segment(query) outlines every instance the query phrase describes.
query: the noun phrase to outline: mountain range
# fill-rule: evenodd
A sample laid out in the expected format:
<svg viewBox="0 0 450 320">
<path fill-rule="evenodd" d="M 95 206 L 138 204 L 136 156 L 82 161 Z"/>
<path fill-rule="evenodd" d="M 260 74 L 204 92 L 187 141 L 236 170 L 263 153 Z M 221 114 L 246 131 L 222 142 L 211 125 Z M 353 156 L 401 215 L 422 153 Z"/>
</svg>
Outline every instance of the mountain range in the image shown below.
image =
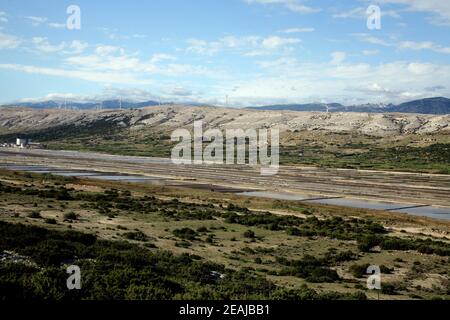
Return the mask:
<svg viewBox="0 0 450 320">
<path fill-rule="evenodd" d="M 429 98 L 411 101 L 397 105 L 391 104 L 367 104 L 346 106 L 338 103 L 319 103 L 268 105 L 255 107 L 249 107 L 245 109 L 259 110 L 282 111 L 334 112 L 355 112 L 378 113 L 413 113 L 439 115 L 443 115 L 450 114 L 450 99 L 442 97 Z M 115 100 L 111 100 L 88 102 L 78 102 L 49 100 L 38 102 L 26 102 L 4 105 L 4 107 L 23 107 L 37 109 L 73 109 L 77 110 L 100 109 L 139 109 L 145 107 L 160 106 L 160 102 L 151 100 L 142 102 L 136 102 Z M 190 103 L 187 105 L 196 106 L 202 106 L 202 104 Z M 171 105 L 169 102 L 164 105 Z"/>
<path fill-rule="evenodd" d="M 157 106 L 161 103 L 156 101 L 151 100 L 142 102 L 135 102 L 115 100 L 110 100 L 87 102 L 60 101 L 54 100 L 47 100 L 49 101 L 31 102 L 25 102 L 3 105 L 3 107 L 21 107 L 37 109 L 73 109 L 77 110 L 100 109 L 134 109 L 146 107 L 151 106 Z"/>
<path fill-rule="evenodd" d="M 270 105 L 248 108 L 250 109 L 279 111 L 283 110 L 296 111 L 343 112 L 357 112 L 380 113 L 414 113 L 439 115 L 450 114 L 450 99 L 442 97 L 436 97 L 434 98 L 429 98 L 411 101 L 397 105 L 391 104 L 370 104 L 347 106 L 337 103 L 331 103 L 327 104 L 321 103 L 297 104 L 274 105 Z"/>
</svg>

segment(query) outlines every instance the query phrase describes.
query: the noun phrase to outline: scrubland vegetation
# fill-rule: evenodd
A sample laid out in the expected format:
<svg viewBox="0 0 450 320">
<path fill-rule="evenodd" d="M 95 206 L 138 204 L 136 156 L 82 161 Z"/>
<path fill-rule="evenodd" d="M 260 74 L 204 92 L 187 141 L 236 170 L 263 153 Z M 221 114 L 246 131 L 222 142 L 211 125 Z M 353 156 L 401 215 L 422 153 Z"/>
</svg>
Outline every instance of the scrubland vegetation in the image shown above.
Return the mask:
<svg viewBox="0 0 450 320">
<path fill-rule="evenodd" d="M 215 193 L 213 197 L 194 191 L 162 188 L 54 177 L 50 175 L 13 173 L 4 171 L 0 173 L 0 253 L 3 257 L 0 263 L 0 298 L 5 299 L 272 299 L 373 299 L 377 294 L 366 289 L 367 267 L 374 264 L 379 265 L 383 275 L 383 288 L 381 298 L 421 299 L 450 298 L 449 272 L 450 244 L 449 238 L 394 232 L 390 229 L 391 222 L 381 217 L 340 214 L 340 209 L 317 207 L 296 202 L 266 201 L 266 209 L 253 209 L 257 204 L 249 200 L 230 201 L 229 195 Z M 79 265 L 82 271 L 82 290 L 68 291 L 66 287 L 66 265 Z M 444 223 L 441 230 L 448 230 Z"/>
<path fill-rule="evenodd" d="M 380 137 L 364 135 L 348 132 L 335 133 L 329 132 L 321 132 L 294 131 L 282 133 L 280 140 L 280 163 L 285 165 L 296 164 L 336 168 L 366 169 L 404 171 L 450 174 L 450 138 L 449 134 L 411 135 L 406 135 L 398 137 Z M 124 128 L 113 121 L 107 119 L 84 126 L 68 125 L 26 133 L 33 140 L 42 142 L 47 149 L 102 152 L 107 154 L 141 156 L 164 157 L 170 157 L 172 148 L 175 143 L 171 141 L 169 132 L 148 128 L 144 130 L 131 130 Z M 0 141 L 14 141 L 17 134 L 0 135 Z"/>
</svg>

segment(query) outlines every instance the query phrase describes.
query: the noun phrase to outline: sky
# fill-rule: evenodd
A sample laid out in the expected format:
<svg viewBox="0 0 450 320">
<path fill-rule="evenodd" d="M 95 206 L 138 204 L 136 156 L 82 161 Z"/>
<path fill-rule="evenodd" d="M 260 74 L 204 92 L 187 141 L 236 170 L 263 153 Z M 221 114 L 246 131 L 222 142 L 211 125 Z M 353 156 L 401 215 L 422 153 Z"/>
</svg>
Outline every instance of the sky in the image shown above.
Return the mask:
<svg viewBox="0 0 450 320">
<path fill-rule="evenodd" d="M 348 105 L 368 103 L 395 103 L 435 96 L 450 96 L 450 0 L 235 0 L 118 0 L 112 1 L 94 0 L 0 0 L 0 103 L 62 99 L 81 101 L 116 99 L 143 101 L 153 99 L 177 102 L 194 102 L 241 107 L 274 104 L 322 102 L 327 103 L 336 102 Z M 376 6 L 381 9 L 380 28 L 369 28 L 376 19 L 368 6 Z M 80 16 L 68 9 L 72 4 L 79 8 Z M 73 26 L 79 16 L 79 28 Z"/>
</svg>

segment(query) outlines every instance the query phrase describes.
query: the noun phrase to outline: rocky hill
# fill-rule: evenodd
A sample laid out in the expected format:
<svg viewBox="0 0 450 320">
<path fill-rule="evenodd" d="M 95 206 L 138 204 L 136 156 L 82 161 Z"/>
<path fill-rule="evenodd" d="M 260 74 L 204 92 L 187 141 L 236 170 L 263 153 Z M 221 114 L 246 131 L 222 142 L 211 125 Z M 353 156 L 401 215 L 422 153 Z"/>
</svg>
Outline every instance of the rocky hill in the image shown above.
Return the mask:
<svg viewBox="0 0 450 320">
<path fill-rule="evenodd" d="M 83 127 L 114 126 L 133 129 L 146 128 L 152 128 L 169 132 L 175 128 L 188 127 L 192 128 L 194 120 L 202 120 L 205 127 L 226 129 L 227 128 L 266 128 L 279 127 L 281 131 L 301 131 L 356 132 L 362 134 L 376 136 L 391 136 L 407 134 L 421 134 L 443 132 L 450 132 L 450 115 L 433 115 L 386 113 L 344 113 L 338 112 L 330 113 L 318 112 L 272 111 L 210 107 L 196 107 L 180 105 L 176 106 L 147 107 L 142 109 L 122 110 L 85 110 L 81 111 L 46 109 L 42 110 L 14 107 L 0 108 L 0 134 L 36 132 L 40 130 L 71 125 Z"/>
</svg>

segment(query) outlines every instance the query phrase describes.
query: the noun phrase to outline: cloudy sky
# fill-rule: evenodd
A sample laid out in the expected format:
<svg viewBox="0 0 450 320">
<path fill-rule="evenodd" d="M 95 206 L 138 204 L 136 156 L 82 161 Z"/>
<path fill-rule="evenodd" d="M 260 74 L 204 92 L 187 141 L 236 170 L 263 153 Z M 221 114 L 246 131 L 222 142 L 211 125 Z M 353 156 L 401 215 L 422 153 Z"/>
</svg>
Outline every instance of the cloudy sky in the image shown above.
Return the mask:
<svg viewBox="0 0 450 320">
<path fill-rule="evenodd" d="M 75 100 L 117 98 L 141 100 L 160 99 L 167 101 L 194 101 L 224 105 L 227 96 L 230 105 L 239 106 L 279 103 L 338 102 L 343 104 L 397 102 L 432 96 L 450 96 L 450 1 L 446 0 L 222 0 L 117 0 L 113 1 L 93 0 L 54 1 L 0 0 L 0 103 L 22 100 L 66 97 Z M 367 7 L 377 4 L 381 9 L 381 30 L 367 28 Z M 81 9 L 81 29 L 67 29 L 67 8 L 74 4 Z"/>
</svg>

